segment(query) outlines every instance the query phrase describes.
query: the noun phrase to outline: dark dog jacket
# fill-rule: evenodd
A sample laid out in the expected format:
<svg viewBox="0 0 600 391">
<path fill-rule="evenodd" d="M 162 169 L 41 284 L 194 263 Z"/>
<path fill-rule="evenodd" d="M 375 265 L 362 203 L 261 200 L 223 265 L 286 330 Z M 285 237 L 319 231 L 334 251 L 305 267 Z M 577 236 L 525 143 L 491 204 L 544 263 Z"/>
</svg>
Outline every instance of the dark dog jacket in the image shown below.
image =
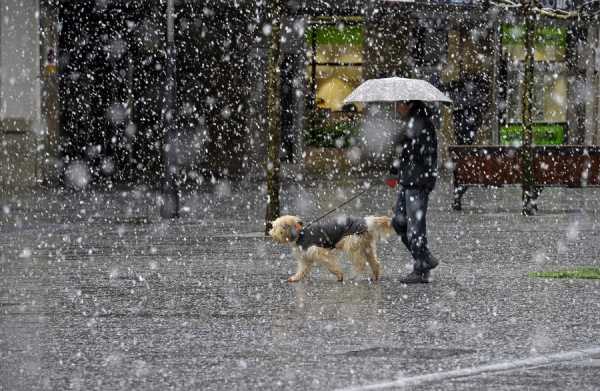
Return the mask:
<svg viewBox="0 0 600 391">
<path fill-rule="evenodd" d="M 341 217 L 319 224 L 314 224 L 308 227 L 301 229 L 298 234 L 297 244 L 304 250 L 308 249 L 312 245 L 325 248 L 335 248 L 335 245 L 347 235 L 367 233 L 367 224 L 365 218 Z"/>
</svg>

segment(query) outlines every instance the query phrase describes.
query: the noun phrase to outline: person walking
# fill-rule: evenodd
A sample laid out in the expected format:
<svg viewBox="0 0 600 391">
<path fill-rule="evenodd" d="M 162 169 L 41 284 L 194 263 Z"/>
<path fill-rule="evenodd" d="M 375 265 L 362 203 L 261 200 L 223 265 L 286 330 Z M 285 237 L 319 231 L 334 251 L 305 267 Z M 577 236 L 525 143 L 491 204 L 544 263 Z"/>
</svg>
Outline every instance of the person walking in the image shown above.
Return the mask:
<svg viewBox="0 0 600 391">
<path fill-rule="evenodd" d="M 395 145 L 395 158 L 390 171 L 391 175 L 385 182 L 391 187 L 399 186 L 392 225 L 413 258 L 413 271 L 399 281 L 407 284 L 432 282 L 430 271 L 438 265 L 438 260 L 432 255 L 427 246 L 426 219 L 429 197 L 430 192 L 434 189 L 438 175 L 437 168 L 437 137 L 431 117 L 432 113 L 422 101 L 403 101 L 396 104 L 396 111 L 400 118 L 399 125 L 400 129 Z"/>
</svg>

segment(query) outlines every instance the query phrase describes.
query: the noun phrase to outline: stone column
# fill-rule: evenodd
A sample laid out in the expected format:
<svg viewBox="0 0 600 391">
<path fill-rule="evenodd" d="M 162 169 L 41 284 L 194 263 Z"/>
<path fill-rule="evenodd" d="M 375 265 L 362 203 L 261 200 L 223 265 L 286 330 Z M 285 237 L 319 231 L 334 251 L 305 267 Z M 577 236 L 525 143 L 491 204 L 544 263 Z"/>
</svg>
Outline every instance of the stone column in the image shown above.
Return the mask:
<svg viewBox="0 0 600 391">
<path fill-rule="evenodd" d="M 567 40 L 567 50 L 566 57 L 568 84 L 567 112 L 568 144 L 583 144 L 585 141 L 585 98 L 582 92 L 585 88 L 587 66 L 584 60 L 583 49 L 586 38 L 583 26 L 573 22 L 573 25 L 568 27 Z"/>
<path fill-rule="evenodd" d="M 502 55 L 501 28 L 501 21 L 495 20 L 493 27 L 493 36 L 492 40 L 493 50 L 493 66 L 491 87 L 490 106 L 490 124 L 491 136 L 490 140 L 492 144 L 500 145 L 499 132 L 499 109 L 498 105 L 499 93 L 499 62 Z"/>
<path fill-rule="evenodd" d="M 41 100 L 42 128 L 46 130 L 46 135 L 41 165 L 42 170 L 41 174 L 43 182 L 47 184 L 57 184 L 60 174 L 59 163 L 60 123 L 59 89 L 58 82 L 58 28 L 59 0 L 40 0 L 40 74 L 42 83 L 41 88 Z"/>
<path fill-rule="evenodd" d="M 585 145 L 596 145 L 600 143 L 599 124 L 599 97 L 600 79 L 599 75 L 600 67 L 600 28 L 595 23 L 587 28 L 587 44 L 585 50 L 585 61 L 588 65 L 586 75 L 586 97 L 585 140 Z"/>
</svg>

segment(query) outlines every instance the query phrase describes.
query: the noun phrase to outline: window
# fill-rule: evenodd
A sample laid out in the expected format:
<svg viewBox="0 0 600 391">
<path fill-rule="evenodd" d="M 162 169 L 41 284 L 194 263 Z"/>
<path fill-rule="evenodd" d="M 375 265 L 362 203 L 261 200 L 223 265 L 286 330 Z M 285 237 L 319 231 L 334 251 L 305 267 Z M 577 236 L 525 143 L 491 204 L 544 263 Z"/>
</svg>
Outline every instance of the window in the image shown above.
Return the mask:
<svg viewBox="0 0 600 391">
<path fill-rule="evenodd" d="M 538 124 L 534 126 L 534 142 L 545 140 L 549 143 L 562 143 L 566 127 L 567 109 L 567 82 L 565 58 L 566 52 L 566 28 L 551 26 L 544 26 L 537 29 L 535 33 L 534 43 L 535 47 L 534 58 L 535 64 L 533 94 L 533 120 Z M 518 134 L 514 125 L 522 123 L 522 103 L 525 53 L 524 40 L 524 28 L 520 26 L 512 26 L 504 25 L 502 29 L 502 53 L 506 69 L 505 92 L 506 105 L 501 132 L 501 139 L 506 142 L 514 142 Z M 554 131 L 556 134 L 548 134 Z"/>
<path fill-rule="evenodd" d="M 354 22 L 341 22 L 337 23 L 327 22 L 316 24 L 307 30 L 308 58 L 307 74 L 310 88 L 314 97 L 314 104 L 316 108 L 334 111 L 340 111 L 344 109 L 343 100 L 351 91 L 359 85 L 362 79 L 362 68 L 363 56 L 362 52 L 363 40 L 363 27 Z"/>
</svg>

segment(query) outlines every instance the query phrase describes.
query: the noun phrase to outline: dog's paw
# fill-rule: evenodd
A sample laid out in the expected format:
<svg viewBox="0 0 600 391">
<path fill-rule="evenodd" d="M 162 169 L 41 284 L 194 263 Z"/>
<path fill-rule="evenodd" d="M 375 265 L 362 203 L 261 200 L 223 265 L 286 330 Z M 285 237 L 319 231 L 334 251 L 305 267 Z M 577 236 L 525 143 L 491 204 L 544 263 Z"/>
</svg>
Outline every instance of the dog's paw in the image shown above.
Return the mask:
<svg viewBox="0 0 600 391">
<path fill-rule="evenodd" d="M 291 283 L 298 282 L 300 279 L 294 276 L 291 276 L 286 280 Z"/>
<path fill-rule="evenodd" d="M 344 279 L 343 274 L 339 273 L 341 274 L 337 275 L 337 281 L 339 282 L 343 282 Z"/>
</svg>

